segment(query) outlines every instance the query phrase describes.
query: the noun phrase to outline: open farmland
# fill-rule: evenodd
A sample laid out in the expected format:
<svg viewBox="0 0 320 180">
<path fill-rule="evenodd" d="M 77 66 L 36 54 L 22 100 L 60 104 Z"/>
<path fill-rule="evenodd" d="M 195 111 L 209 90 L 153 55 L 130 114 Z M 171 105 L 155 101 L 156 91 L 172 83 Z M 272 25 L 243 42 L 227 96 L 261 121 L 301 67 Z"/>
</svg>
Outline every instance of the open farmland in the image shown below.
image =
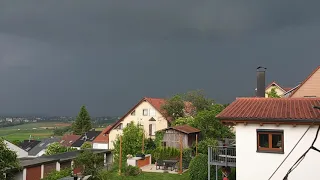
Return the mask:
<svg viewBox="0 0 320 180">
<path fill-rule="evenodd" d="M 53 131 L 54 127 L 61 128 L 72 125 L 70 123 L 52 122 L 38 122 L 36 123 L 28 123 L 20 125 L 2 128 L 0 128 L 0 136 L 10 141 L 15 140 L 23 140 L 28 139 L 30 135 L 35 139 L 41 139 L 49 137 L 53 135 Z"/>
</svg>

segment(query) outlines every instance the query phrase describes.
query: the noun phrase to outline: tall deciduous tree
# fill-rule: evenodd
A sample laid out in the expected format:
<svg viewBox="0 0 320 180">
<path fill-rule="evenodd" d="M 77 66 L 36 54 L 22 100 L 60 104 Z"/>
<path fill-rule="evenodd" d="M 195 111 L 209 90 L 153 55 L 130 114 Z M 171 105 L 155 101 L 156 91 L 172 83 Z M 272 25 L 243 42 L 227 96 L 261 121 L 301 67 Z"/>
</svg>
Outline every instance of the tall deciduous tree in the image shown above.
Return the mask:
<svg viewBox="0 0 320 180">
<path fill-rule="evenodd" d="M 140 152 L 141 152 L 142 148 L 143 134 L 144 132 L 142 128 L 132 122 L 129 125 L 123 129 L 122 142 L 122 159 L 125 160 L 128 154 L 135 155 Z M 114 144 L 114 154 L 116 159 L 120 158 L 119 157 L 120 147 L 120 139 L 118 136 Z"/>
<path fill-rule="evenodd" d="M 161 108 L 165 111 L 166 111 L 167 116 L 173 118 L 174 120 L 180 117 L 182 117 L 184 116 L 184 112 L 185 104 L 181 95 L 176 95 L 171 98 L 166 100 L 165 104 L 163 104 Z"/>
<path fill-rule="evenodd" d="M 184 94 L 183 99 L 184 101 L 191 102 L 193 107 L 195 107 L 196 112 L 202 111 L 205 110 L 209 110 L 213 104 L 214 102 L 215 101 L 206 97 L 204 91 L 200 90 L 194 90 L 196 91 L 191 91 Z"/>
<path fill-rule="evenodd" d="M 216 117 L 216 115 L 220 113 L 224 108 L 224 106 L 219 104 L 214 104 L 211 108 L 211 110 L 206 110 L 199 112 L 196 116 L 194 120 L 194 126 L 199 129 L 201 130 L 201 135 L 202 133 L 203 138 L 230 138 L 234 136 L 234 135 L 228 127 L 223 125 Z"/>
<path fill-rule="evenodd" d="M 271 92 L 267 92 L 268 97 L 271 98 L 280 98 L 280 97 L 277 93 L 275 88 L 273 88 L 269 91 Z"/>
<path fill-rule="evenodd" d="M 81 135 L 82 135 L 86 132 L 90 130 L 92 127 L 91 119 L 89 114 L 85 106 L 82 106 L 78 115 L 73 125 L 73 128 L 74 134 Z"/>
<path fill-rule="evenodd" d="M 16 169 L 19 169 L 19 162 L 17 159 L 17 154 L 9 149 L 2 138 L 0 138 L 0 179 L 6 179 L 4 173 L 8 174 L 7 175 L 7 179 L 10 179 L 11 177 L 11 172 Z"/>
</svg>

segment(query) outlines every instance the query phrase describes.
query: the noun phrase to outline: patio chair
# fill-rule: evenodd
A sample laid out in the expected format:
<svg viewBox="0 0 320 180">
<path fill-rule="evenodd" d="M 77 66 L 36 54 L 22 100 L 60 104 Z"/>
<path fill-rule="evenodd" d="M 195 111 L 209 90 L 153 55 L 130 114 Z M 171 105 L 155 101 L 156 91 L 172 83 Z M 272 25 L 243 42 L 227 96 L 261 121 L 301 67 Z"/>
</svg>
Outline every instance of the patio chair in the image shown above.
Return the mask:
<svg viewBox="0 0 320 180">
<path fill-rule="evenodd" d="M 164 167 L 164 163 L 163 160 L 160 159 L 156 161 L 156 170 L 158 170 L 158 166 L 160 170 L 162 165 L 162 167 Z"/>
</svg>

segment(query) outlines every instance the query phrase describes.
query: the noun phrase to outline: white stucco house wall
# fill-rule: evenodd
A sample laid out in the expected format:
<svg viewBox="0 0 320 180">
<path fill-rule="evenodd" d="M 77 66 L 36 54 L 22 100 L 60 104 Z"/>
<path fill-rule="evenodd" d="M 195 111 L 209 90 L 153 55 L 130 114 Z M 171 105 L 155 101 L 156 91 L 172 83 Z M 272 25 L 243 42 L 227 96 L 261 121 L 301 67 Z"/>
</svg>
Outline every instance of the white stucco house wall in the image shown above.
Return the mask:
<svg viewBox="0 0 320 180">
<path fill-rule="evenodd" d="M 320 106 L 320 98 L 239 98 L 232 103 L 222 112 L 217 116 L 223 123 L 236 126 L 236 176 L 237 180 L 268 180 L 274 172 L 274 174 L 271 180 L 282 180 L 285 176 L 291 167 L 310 146 L 315 137 L 317 129 L 320 124 L 320 109 L 313 108 L 313 106 Z M 316 172 L 319 170 L 320 162 L 320 153 L 313 150 L 311 150 L 297 168 L 289 174 L 288 180 L 320 179 L 320 174 Z M 285 159 L 312 123 L 315 123 L 308 131 L 287 159 Z M 315 143 L 315 147 L 320 148 L 320 137 Z M 276 172 L 276 170 L 283 160 L 284 162 Z"/>
<path fill-rule="evenodd" d="M 26 156 L 28 156 L 28 152 L 15 145 L 8 141 L 4 140 L 5 145 L 6 143 L 7 148 L 8 148 L 12 151 L 16 152 L 18 158 L 28 157 Z"/>
</svg>

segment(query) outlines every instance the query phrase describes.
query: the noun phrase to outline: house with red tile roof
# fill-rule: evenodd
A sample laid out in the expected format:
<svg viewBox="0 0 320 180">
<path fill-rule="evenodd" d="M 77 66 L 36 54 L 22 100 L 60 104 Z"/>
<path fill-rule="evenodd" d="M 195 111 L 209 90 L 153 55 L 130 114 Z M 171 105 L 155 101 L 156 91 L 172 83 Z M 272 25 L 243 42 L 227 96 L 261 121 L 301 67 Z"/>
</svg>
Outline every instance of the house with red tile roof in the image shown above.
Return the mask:
<svg viewBox="0 0 320 180">
<path fill-rule="evenodd" d="M 68 135 L 64 135 L 61 139 L 60 144 L 67 147 L 71 147 L 72 144 L 82 136 L 78 135 L 66 134 Z"/>
<path fill-rule="evenodd" d="M 109 136 L 108 131 L 110 131 L 112 127 L 111 125 L 107 126 L 96 138 L 95 140 L 94 138 L 93 145 L 93 149 L 109 149 Z"/>
<path fill-rule="evenodd" d="M 116 140 L 117 136 L 122 134 L 123 128 L 127 126 L 129 123 L 133 122 L 137 124 L 143 128 L 145 132 L 145 138 L 155 138 L 155 132 L 159 130 L 164 129 L 168 127 L 172 120 L 167 114 L 166 112 L 162 110 L 162 105 L 164 105 L 166 100 L 165 99 L 144 97 L 134 106 L 121 118 L 115 123 L 111 127 L 107 132 L 109 140 L 109 149 L 113 149 L 113 142 Z M 189 114 L 193 109 L 190 102 L 185 102 L 185 113 Z"/>
<path fill-rule="evenodd" d="M 268 94 L 272 89 L 276 89 L 275 90 L 278 96 L 279 95 L 281 97 L 285 95 L 287 92 L 293 90 L 291 89 L 295 89 L 291 87 L 284 87 L 280 86 L 277 82 L 274 81 L 268 85 L 265 90 L 265 97 L 268 98 Z"/>
<path fill-rule="evenodd" d="M 320 124 L 320 109 L 313 108 L 320 105 L 320 98 L 271 98 L 257 97 L 255 98 L 238 98 L 221 112 L 217 117 L 223 123 L 227 125 L 232 125 L 236 127 L 236 178 L 240 180 L 251 179 L 268 180 L 274 172 L 272 179 L 276 180 L 284 178 L 290 168 L 311 145 L 317 133 L 317 129 Z M 316 173 L 320 164 L 320 153 L 314 151 L 310 151 L 300 164 L 290 175 L 288 179 L 292 180 L 313 179 L 320 179 L 320 175 Z M 320 147 L 320 138 L 315 143 L 315 147 Z M 283 161 L 283 165 L 279 166 Z"/>
</svg>

